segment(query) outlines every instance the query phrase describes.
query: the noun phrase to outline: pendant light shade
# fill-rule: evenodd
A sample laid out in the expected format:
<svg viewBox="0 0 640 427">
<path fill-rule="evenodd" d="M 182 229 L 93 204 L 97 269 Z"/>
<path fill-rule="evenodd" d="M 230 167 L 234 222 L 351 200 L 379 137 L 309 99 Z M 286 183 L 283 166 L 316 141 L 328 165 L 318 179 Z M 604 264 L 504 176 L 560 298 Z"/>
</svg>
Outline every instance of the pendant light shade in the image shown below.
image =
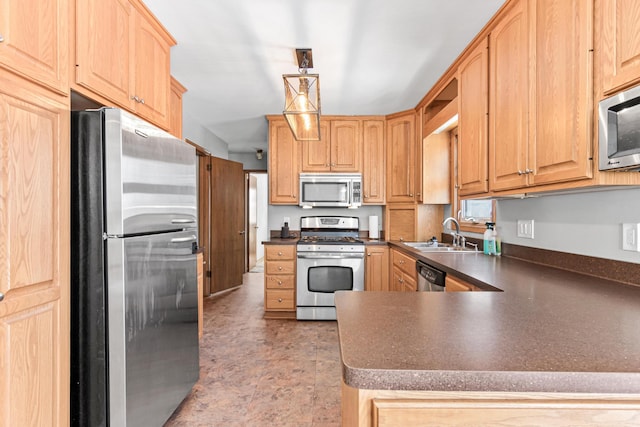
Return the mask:
<svg viewBox="0 0 640 427">
<path fill-rule="evenodd" d="M 307 69 L 312 67 L 311 49 L 296 49 L 300 67 L 299 74 L 287 74 L 283 76 L 285 91 L 285 104 L 283 114 L 287 121 L 295 139 L 302 141 L 315 141 L 320 140 L 320 99 L 319 78 L 319 74 L 308 74 Z"/>
</svg>

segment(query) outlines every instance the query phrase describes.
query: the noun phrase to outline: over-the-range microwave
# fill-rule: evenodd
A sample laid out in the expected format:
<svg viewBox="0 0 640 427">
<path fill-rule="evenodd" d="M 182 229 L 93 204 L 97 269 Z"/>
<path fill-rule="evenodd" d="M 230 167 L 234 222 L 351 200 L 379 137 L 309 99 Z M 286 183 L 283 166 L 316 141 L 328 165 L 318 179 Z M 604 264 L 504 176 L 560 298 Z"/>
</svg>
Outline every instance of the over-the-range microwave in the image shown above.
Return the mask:
<svg viewBox="0 0 640 427">
<path fill-rule="evenodd" d="M 304 208 L 319 207 L 341 207 L 356 208 L 361 205 L 361 195 L 362 179 L 361 174 L 355 173 L 300 173 L 300 182 L 299 205 Z"/>
<path fill-rule="evenodd" d="M 622 92 L 599 102 L 599 170 L 620 170 L 635 171 L 640 170 L 640 85 Z"/>
</svg>

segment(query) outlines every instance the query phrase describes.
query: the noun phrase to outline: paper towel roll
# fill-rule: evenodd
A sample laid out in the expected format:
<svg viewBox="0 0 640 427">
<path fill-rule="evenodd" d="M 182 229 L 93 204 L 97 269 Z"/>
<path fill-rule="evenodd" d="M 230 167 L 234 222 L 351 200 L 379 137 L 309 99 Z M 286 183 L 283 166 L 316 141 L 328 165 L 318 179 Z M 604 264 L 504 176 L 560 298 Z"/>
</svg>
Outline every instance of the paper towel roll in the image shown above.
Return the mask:
<svg viewBox="0 0 640 427">
<path fill-rule="evenodd" d="M 378 239 L 379 237 L 379 232 L 378 217 L 376 216 L 369 216 L 369 238 L 374 239 Z"/>
</svg>

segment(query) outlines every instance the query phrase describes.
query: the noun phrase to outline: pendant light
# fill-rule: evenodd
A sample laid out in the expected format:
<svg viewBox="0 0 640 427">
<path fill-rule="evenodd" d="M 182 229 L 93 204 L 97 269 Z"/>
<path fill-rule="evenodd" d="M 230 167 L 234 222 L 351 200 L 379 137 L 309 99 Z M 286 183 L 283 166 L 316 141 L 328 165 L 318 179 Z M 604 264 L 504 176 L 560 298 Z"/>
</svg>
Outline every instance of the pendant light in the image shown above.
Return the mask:
<svg viewBox="0 0 640 427">
<path fill-rule="evenodd" d="M 320 107 L 319 74 L 309 74 L 308 69 L 313 68 L 312 55 L 311 49 L 295 49 L 299 67 L 299 74 L 287 74 L 283 75 L 285 94 L 285 104 L 283 114 L 286 119 L 295 139 L 301 141 L 316 141 L 320 140 Z"/>
</svg>

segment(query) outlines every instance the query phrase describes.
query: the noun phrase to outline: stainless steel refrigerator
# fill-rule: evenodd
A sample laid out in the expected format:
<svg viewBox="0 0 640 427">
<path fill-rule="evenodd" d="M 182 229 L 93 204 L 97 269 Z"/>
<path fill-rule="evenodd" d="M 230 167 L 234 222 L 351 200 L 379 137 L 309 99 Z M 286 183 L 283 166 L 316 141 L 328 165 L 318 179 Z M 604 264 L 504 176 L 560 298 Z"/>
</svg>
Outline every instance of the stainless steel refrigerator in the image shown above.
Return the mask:
<svg viewBox="0 0 640 427">
<path fill-rule="evenodd" d="M 162 426 L 189 392 L 199 376 L 196 263 L 197 231 L 196 155 L 194 148 L 128 113 L 111 107 L 98 110 L 72 112 L 71 133 L 71 280 L 71 426 L 110 426 L 125 427 Z"/>
</svg>

